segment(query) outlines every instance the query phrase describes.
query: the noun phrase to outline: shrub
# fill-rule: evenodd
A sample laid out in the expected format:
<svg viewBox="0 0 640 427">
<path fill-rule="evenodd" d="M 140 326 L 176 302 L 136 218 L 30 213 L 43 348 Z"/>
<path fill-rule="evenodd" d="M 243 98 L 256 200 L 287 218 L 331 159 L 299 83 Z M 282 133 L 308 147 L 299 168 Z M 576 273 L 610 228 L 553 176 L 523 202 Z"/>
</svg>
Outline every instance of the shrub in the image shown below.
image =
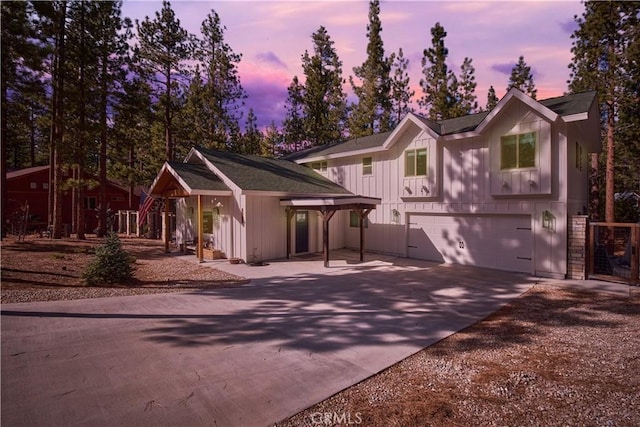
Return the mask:
<svg viewBox="0 0 640 427">
<path fill-rule="evenodd" d="M 120 240 L 115 233 L 109 233 L 104 244 L 96 248 L 95 253 L 95 257 L 89 264 L 83 273 L 83 277 L 89 286 L 108 283 L 123 283 L 132 278 L 131 256 L 122 247 Z"/>
</svg>

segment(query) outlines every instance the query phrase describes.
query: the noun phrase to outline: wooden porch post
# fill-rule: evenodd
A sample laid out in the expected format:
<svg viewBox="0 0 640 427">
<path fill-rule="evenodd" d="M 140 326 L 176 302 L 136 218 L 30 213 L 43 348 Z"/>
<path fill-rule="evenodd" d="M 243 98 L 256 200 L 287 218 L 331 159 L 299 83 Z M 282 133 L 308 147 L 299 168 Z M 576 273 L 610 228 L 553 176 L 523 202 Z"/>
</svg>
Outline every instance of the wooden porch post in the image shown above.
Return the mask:
<svg viewBox="0 0 640 427">
<path fill-rule="evenodd" d="M 165 196 L 164 199 L 164 232 L 165 230 L 164 241 L 165 253 L 170 252 L 169 247 L 171 231 L 170 232 L 169 209 L 169 198 Z"/>
<path fill-rule="evenodd" d="M 197 210 L 198 208 L 197 217 L 197 224 L 198 228 L 197 239 L 196 252 L 199 262 L 203 263 L 203 216 L 202 199 L 202 195 L 198 195 Z"/>
<path fill-rule="evenodd" d="M 331 210 L 329 211 L 325 210 L 321 210 L 323 218 L 323 243 L 324 265 L 325 268 L 329 267 L 329 222 L 335 213 L 335 210 Z"/>
<path fill-rule="evenodd" d="M 295 214 L 295 209 L 294 209 L 287 207 L 286 210 L 286 217 L 287 221 L 286 228 L 286 250 L 287 254 L 286 257 L 287 259 L 291 259 L 291 221 Z"/>
<path fill-rule="evenodd" d="M 365 233 L 364 235 L 364 221 L 368 216 L 372 209 L 368 209 L 356 208 L 356 212 L 358 216 L 359 225 L 360 241 L 359 256 L 360 262 L 364 262 Z"/>
</svg>

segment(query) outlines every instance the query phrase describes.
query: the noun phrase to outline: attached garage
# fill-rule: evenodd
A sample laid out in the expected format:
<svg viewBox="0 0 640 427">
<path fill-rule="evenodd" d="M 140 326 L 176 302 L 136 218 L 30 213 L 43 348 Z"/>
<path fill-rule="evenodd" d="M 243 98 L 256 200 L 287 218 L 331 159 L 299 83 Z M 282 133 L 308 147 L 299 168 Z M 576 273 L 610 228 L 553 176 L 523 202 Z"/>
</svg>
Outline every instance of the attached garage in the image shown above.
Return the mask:
<svg viewBox="0 0 640 427">
<path fill-rule="evenodd" d="M 408 257 L 438 262 L 464 264 L 495 269 L 529 273 L 533 273 L 533 238 L 530 215 L 466 215 L 408 214 Z"/>
</svg>

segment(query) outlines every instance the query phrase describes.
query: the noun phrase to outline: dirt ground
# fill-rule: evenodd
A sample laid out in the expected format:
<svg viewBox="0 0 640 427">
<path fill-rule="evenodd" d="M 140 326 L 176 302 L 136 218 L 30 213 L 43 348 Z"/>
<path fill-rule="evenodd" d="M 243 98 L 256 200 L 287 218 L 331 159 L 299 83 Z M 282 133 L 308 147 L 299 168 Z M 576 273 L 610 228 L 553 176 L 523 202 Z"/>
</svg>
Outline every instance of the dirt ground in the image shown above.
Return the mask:
<svg viewBox="0 0 640 427">
<path fill-rule="evenodd" d="M 635 287 L 622 294 L 595 292 L 558 286 L 536 285 L 533 289 L 484 320 L 425 349 L 381 372 L 278 424 L 278 426 L 457 426 L 556 426 L 640 426 L 640 288 Z M 4 241 L 1 246 L 2 274 L 2 303 L 39 300 L 95 297 L 155 292 L 179 291 L 185 287 L 238 286 L 243 279 L 164 253 L 160 242 L 141 239 L 123 239 L 124 247 L 136 257 L 135 279 L 132 283 L 112 288 L 89 288 L 82 285 L 81 273 L 100 240 L 92 239 L 87 241 L 31 239 L 23 243 Z"/>
</svg>

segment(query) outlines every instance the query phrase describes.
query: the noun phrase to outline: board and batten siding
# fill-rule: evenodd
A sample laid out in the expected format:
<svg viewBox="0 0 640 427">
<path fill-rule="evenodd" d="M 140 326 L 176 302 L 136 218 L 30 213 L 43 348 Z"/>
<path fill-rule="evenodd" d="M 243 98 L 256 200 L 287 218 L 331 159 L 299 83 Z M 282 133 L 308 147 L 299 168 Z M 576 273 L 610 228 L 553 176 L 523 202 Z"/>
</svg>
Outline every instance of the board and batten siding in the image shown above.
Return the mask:
<svg viewBox="0 0 640 427">
<path fill-rule="evenodd" d="M 418 213 L 451 214 L 530 215 L 533 238 L 533 273 L 545 276 L 562 278 L 566 273 L 566 228 L 568 179 L 582 180 L 583 174 L 568 174 L 568 148 L 567 125 L 549 122 L 522 103 L 512 103 L 497 120 L 480 135 L 466 138 L 436 140 L 425 132 L 404 132 L 389 150 L 329 160 L 326 175 L 355 194 L 381 198 L 382 202 L 369 216 L 369 226 L 366 232 L 366 247 L 368 251 L 407 256 L 407 214 Z M 500 137 L 504 135 L 535 131 L 537 136 L 536 167 L 527 170 L 501 171 L 499 161 Z M 404 178 L 404 151 L 412 148 L 428 148 L 428 176 Z M 359 235 L 356 228 L 351 228 L 346 220 L 345 247 L 357 247 Z M 550 211 L 554 216 L 553 230 L 542 229 L 542 215 L 545 210 Z M 373 160 L 373 173 L 367 177 L 362 175 L 362 158 L 371 156 Z M 508 180 L 509 191 L 505 193 L 502 188 L 504 180 Z M 422 189 L 423 185 L 429 190 L 426 194 Z M 586 200 L 580 195 L 577 200 Z"/>
</svg>

